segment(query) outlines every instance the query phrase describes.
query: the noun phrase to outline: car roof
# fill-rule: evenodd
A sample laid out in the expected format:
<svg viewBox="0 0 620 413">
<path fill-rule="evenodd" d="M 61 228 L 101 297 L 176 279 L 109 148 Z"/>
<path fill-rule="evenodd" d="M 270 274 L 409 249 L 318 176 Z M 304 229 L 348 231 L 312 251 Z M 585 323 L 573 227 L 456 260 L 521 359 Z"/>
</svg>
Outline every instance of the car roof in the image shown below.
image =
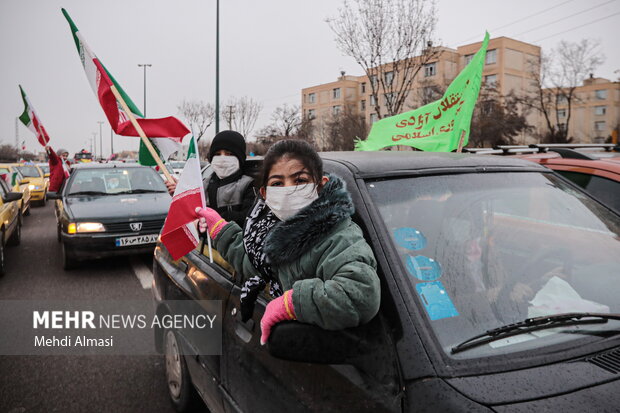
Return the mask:
<svg viewBox="0 0 620 413">
<path fill-rule="evenodd" d="M 401 175 L 414 175 L 445 172 L 482 171 L 501 170 L 549 172 L 546 168 L 532 162 L 514 157 L 507 157 L 490 155 L 486 156 L 458 153 L 425 152 L 415 151 L 376 151 L 370 152 L 356 151 L 348 152 L 324 152 L 319 154 L 323 160 L 338 162 L 348 167 L 353 173 L 362 177 L 371 177 Z"/>
<path fill-rule="evenodd" d="M 88 169 L 111 168 L 116 168 L 120 166 L 122 168 L 149 168 L 148 166 L 144 166 L 136 163 L 120 163 L 122 164 L 116 163 L 113 164 L 109 163 L 87 162 L 89 163 L 77 163 L 70 166 L 74 169 Z"/>
</svg>

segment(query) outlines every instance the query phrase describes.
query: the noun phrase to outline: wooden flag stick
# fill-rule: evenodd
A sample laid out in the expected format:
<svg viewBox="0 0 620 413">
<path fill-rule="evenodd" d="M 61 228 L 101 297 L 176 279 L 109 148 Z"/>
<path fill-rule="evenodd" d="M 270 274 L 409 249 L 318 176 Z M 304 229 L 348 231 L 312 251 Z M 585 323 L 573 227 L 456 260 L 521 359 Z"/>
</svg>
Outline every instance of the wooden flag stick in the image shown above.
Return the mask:
<svg viewBox="0 0 620 413">
<path fill-rule="evenodd" d="M 120 94 L 115 86 L 111 84 L 111 90 L 114 95 L 116 99 L 120 104 L 122 108 L 129 117 L 132 124 L 138 133 L 142 141 L 145 145 L 156 162 L 158 166 L 163 172 L 165 176 L 168 181 L 175 182 L 154 148 L 143 130 L 140 126 L 135 117 Z"/>
<path fill-rule="evenodd" d="M 461 153 L 463 148 L 463 144 L 466 132 L 464 131 L 466 130 L 462 130 L 461 133 L 457 150 L 457 153 Z"/>
</svg>

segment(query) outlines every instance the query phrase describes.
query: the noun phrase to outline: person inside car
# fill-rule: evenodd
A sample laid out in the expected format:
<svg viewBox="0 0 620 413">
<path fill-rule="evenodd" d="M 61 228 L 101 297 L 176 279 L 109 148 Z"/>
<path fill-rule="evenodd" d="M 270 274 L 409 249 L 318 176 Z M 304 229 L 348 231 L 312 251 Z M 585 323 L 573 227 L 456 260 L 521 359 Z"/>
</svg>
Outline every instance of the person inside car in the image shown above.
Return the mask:
<svg viewBox="0 0 620 413">
<path fill-rule="evenodd" d="M 246 216 L 256 197 L 253 185 L 253 178 L 243 174 L 243 168 L 246 158 L 246 145 L 244 137 L 236 131 L 229 130 L 218 133 L 213 139 L 208 155 L 208 159 L 212 166 L 213 173 L 202 181 L 205 188 L 205 198 L 207 205 L 212 208 L 228 221 L 233 221 L 242 226 Z M 176 188 L 176 182 L 167 181 L 166 185 L 171 196 L 173 195 Z"/>
<path fill-rule="evenodd" d="M 380 301 L 380 284 L 376 269 L 376 260 L 358 225 L 351 220 L 354 209 L 353 203 L 342 179 L 335 175 L 324 175 L 322 162 L 316 151 L 307 142 L 296 140 L 283 140 L 273 145 L 265 155 L 261 177 L 260 195 L 247 217 L 244 229 L 224 218 L 211 208 L 198 209 L 200 232 L 208 231 L 218 252 L 243 276 L 244 283 L 241 298 L 241 312 L 243 321 L 251 317 L 257 296 L 269 282 L 271 295 L 276 298 L 269 302 L 261 321 L 261 344 L 266 344 L 272 327 L 278 322 L 290 320 L 313 324 L 328 330 L 337 330 L 361 325 L 371 320 L 378 312 Z"/>
<path fill-rule="evenodd" d="M 57 192 L 61 189 L 65 179 L 69 176 L 68 161 L 67 161 L 69 153 L 66 149 L 58 149 L 55 153 L 50 146 L 44 146 L 49 159 L 50 176 L 49 181 L 49 192 Z"/>
</svg>

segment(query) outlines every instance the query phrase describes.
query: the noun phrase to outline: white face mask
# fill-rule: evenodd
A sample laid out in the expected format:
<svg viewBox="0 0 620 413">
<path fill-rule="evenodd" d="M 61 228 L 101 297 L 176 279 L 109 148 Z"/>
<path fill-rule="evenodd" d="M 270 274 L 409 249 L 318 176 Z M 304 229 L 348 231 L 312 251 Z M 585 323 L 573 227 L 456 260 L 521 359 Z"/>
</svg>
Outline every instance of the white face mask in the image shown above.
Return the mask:
<svg viewBox="0 0 620 413">
<path fill-rule="evenodd" d="M 213 169 L 215 173 L 220 179 L 224 179 L 239 170 L 239 159 L 235 156 L 227 156 L 217 155 L 212 158 L 211 164 Z"/>
<path fill-rule="evenodd" d="M 315 184 L 302 184 L 304 185 L 281 187 L 266 187 L 266 204 L 277 217 L 283 221 L 291 217 L 318 198 L 317 188 Z"/>
</svg>

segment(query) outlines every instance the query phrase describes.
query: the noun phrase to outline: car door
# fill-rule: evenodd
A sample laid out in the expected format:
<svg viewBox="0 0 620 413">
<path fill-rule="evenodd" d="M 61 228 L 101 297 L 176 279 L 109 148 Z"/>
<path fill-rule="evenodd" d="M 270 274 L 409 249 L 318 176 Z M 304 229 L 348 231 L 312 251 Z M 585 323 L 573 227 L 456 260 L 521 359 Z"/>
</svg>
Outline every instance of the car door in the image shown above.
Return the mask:
<svg viewBox="0 0 620 413">
<path fill-rule="evenodd" d="M 173 276 L 182 277 L 184 281 L 183 285 L 187 286 L 186 297 L 176 297 L 168 299 L 188 298 L 196 301 L 211 300 L 219 300 L 224 310 L 234 282 L 235 275 L 234 271 L 219 255 L 214 249 L 210 250 L 207 242 L 202 242 L 199 247 L 173 264 L 177 273 Z M 194 384 L 214 412 L 223 410 L 222 394 L 220 388 L 222 364 L 222 356 L 206 354 L 201 347 L 205 337 L 185 337 L 190 348 L 185 348 L 185 354 L 194 354 L 185 358 Z"/>
<path fill-rule="evenodd" d="M 0 216 L 6 227 L 4 231 L 4 235 L 5 239 L 2 240 L 4 244 L 8 238 L 14 230 L 16 225 L 19 225 L 17 218 L 18 218 L 18 205 L 16 201 L 8 202 L 4 202 L 1 198 L 0 201 Z M 7 183 L 2 179 L 0 179 L 0 198 L 9 193 L 11 191 Z"/>
</svg>

